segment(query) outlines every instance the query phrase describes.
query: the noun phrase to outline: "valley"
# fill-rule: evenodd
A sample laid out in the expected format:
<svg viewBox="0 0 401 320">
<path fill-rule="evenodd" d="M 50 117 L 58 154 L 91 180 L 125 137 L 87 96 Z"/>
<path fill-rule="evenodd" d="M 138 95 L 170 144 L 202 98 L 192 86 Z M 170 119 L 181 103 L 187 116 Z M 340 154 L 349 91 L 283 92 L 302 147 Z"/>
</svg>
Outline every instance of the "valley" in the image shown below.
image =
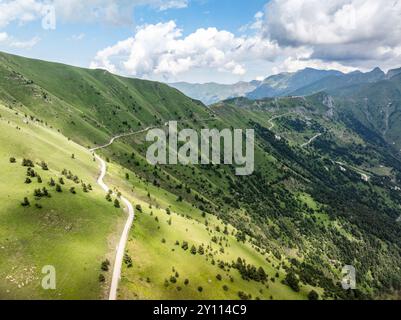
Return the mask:
<svg viewBox="0 0 401 320">
<path fill-rule="evenodd" d="M 384 137 L 378 132 L 380 116 L 373 112 L 374 102 L 365 104 L 370 124 L 359 107 L 364 100 L 364 85 L 354 91 L 336 95 L 318 91 L 306 96 L 253 99 L 239 97 L 217 102 L 208 107 L 162 83 L 120 77 L 102 70 L 92 70 L 19 57 L 0 53 L 0 114 L 2 177 L 0 184 L 2 203 L 6 204 L 0 211 L 0 298 L 77 299 L 181 299 L 251 299 L 276 300 L 396 298 L 401 286 L 401 259 L 400 224 L 395 222 L 401 214 L 401 161 L 397 148 L 389 138 L 396 134 L 396 108 L 390 110 L 387 91 L 376 87 L 391 86 L 394 99 L 400 82 L 397 77 L 367 84 L 369 92 L 382 93 L 368 99 L 386 107 Z M 255 133 L 255 172 L 249 176 L 237 176 L 233 166 L 221 164 L 199 165 L 149 164 L 145 155 L 151 143 L 146 138 L 147 131 L 156 127 L 168 134 L 169 121 L 176 121 L 179 130 L 190 129 L 199 134 L 204 129 L 253 129 Z M 57 290 L 44 290 L 41 286 L 41 268 L 53 264 L 57 273 Z M 358 273 L 357 290 L 343 290 L 341 270 L 346 265 L 354 265 Z"/>
</svg>

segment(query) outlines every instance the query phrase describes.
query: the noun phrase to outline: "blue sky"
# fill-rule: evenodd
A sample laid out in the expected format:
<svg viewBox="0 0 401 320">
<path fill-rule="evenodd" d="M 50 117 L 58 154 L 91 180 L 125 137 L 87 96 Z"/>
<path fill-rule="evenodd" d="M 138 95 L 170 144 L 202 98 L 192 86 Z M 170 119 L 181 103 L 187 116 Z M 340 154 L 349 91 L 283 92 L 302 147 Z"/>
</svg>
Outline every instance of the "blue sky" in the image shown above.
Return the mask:
<svg viewBox="0 0 401 320">
<path fill-rule="evenodd" d="M 131 14 L 132 20 L 130 24 L 116 25 L 99 21 L 94 22 L 65 20 L 57 19 L 56 30 L 43 30 L 39 18 L 27 23 L 21 23 L 17 21 L 10 23 L 7 27 L 0 29 L 0 32 L 5 32 L 22 42 L 31 40 L 36 37 L 40 38 L 39 42 L 33 47 L 19 48 L 0 43 L 0 50 L 25 56 L 54 61 L 85 67 L 89 66 L 97 51 L 133 35 L 137 26 L 147 24 L 155 24 L 172 20 L 176 22 L 178 27 L 182 29 L 185 36 L 200 28 L 215 27 L 222 30 L 227 30 L 236 34 L 240 33 L 239 29 L 244 25 L 251 22 L 256 12 L 263 10 L 266 0 L 241 1 L 237 0 L 191 0 L 187 7 L 160 11 L 155 5 L 138 5 L 134 7 Z"/>
<path fill-rule="evenodd" d="M 387 0 L 333 0 L 329 2 L 317 0 L 99 0 L 0 0 L 0 50 L 25 56 L 54 61 L 85 67 L 102 68 L 123 75 L 163 81 L 216 82 L 228 83 L 265 77 L 271 74 L 284 71 L 294 71 L 307 67 L 327 69 L 337 69 L 347 72 L 357 69 L 368 70 L 376 66 L 388 69 L 399 66 L 401 59 L 401 7 L 400 0 L 390 4 Z M 56 24 L 54 30 L 45 30 L 42 26 L 44 9 L 48 5 L 55 9 Z"/>
</svg>

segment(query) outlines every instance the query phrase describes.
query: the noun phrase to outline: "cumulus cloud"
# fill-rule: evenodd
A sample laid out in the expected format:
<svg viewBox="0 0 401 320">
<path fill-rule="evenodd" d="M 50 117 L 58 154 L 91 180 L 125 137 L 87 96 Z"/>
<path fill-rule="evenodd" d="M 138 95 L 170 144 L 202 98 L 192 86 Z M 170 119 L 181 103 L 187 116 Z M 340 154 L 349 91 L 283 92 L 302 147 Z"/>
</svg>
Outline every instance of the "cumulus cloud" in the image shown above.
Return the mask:
<svg viewBox="0 0 401 320">
<path fill-rule="evenodd" d="M 265 18 L 263 28 L 266 37 L 278 43 L 281 47 L 304 48 L 310 49 L 309 60 L 352 66 L 370 66 L 375 63 L 384 67 L 394 65 L 400 59 L 401 43 L 401 0 L 333 0 L 329 1 L 313 0 L 273 0 L 266 5 Z"/>
<path fill-rule="evenodd" d="M 10 47 L 21 49 L 30 49 L 37 45 L 41 39 L 38 37 L 33 37 L 32 39 L 24 41 L 17 40 L 12 38 L 9 44 Z"/>
<path fill-rule="evenodd" d="M 188 4 L 188 0 L 84 0 L 51 0 L 0 0 L 0 28 L 3 28 L 12 22 L 25 23 L 41 19 L 46 13 L 46 8 L 50 5 L 54 6 L 57 19 L 65 21 L 104 22 L 114 24 L 125 24 L 132 23 L 132 15 L 134 7 L 140 5 L 149 5 L 162 11 L 164 10 L 185 8 Z"/>
<path fill-rule="evenodd" d="M 45 7 L 44 2 L 33 0 L 13 0 L 7 1 L 0 1 L 0 28 L 7 26 L 10 22 L 16 21 L 19 23 L 26 23 L 37 19 L 42 13 Z"/>
<path fill-rule="evenodd" d="M 277 45 L 257 35 L 246 37 L 236 37 L 233 33 L 215 28 L 201 28 L 185 37 L 174 21 L 150 25 L 145 25 L 138 28 L 134 36 L 98 52 L 91 64 L 91 68 L 103 68 L 113 72 L 118 72 L 141 77 L 149 77 L 153 75 L 173 76 L 195 68 L 211 68 L 220 72 L 228 72 L 238 76 L 247 73 L 244 65 L 246 61 L 259 59 L 272 60 L 276 57 L 279 49 Z"/>
<path fill-rule="evenodd" d="M 34 47 L 41 39 L 38 37 L 34 37 L 28 40 L 20 40 L 8 35 L 6 32 L 0 32 L 0 44 L 10 47 L 20 49 L 30 49 Z"/>
<path fill-rule="evenodd" d="M 0 43 L 6 41 L 8 38 L 8 34 L 4 32 L 1 32 L 0 35 Z"/>
</svg>

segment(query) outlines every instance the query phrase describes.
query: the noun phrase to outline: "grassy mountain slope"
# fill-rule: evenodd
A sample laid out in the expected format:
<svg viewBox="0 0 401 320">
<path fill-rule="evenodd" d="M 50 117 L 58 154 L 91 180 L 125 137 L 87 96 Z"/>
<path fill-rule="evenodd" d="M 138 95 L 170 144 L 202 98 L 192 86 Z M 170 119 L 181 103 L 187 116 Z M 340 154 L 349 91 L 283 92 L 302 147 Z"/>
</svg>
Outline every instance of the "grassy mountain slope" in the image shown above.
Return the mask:
<svg viewBox="0 0 401 320">
<path fill-rule="evenodd" d="M 310 68 L 306 68 L 306 69 L 298 71 L 294 73 L 280 73 L 280 74 L 271 76 L 264 80 L 262 84 L 257 88 L 253 91 L 247 94 L 246 96 L 251 99 L 261 99 L 270 97 L 285 96 L 290 95 L 297 90 L 304 87 L 328 77 L 335 77 L 341 75 L 342 73 L 337 71 L 331 70 L 318 70 Z"/>
<path fill-rule="evenodd" d="M 399 224 L 394 223 L 400 214 L 400 193 L 396 192 L 401 182 L 399 178 L 400 162 L 385 142 L 367 139 L 365 135 L 345 121 L 333 121 L 327 95 L 321 94 L 306 98 L 267 99 L 262 101 L 248 101 L 244 99 L 236 99 L 217 104 L 213 111 L 228 121 L 253 125 L 265 150 L 277 159 L 280 164 L 278 168 L 278 179 L 269 183 L 269 174 L 263 172 L 263 164 L 258 164 L 258 187 L 261 193 L 255 196 L 247 192 L 243 197 L 248 203 L 248 210 L 256 216 L 274 216 L 273 220 L 280 226 L 279 239 L 265 231 L 270 243 L 278 243 L 282 253 L 287 246 L 296 251 L 300 261 L 293 266 L 303 279 L 308 269 L 313 269 L 314 279 L 327 289 L 330 281 L 319 279 L 319 274 L 328 275 L 333 272 L 329 278 L 335 279 L 336 275 L 335 269 L 346 264 L 358 265 L 360 285 L 358 294 L 375 296 L 399 289 L 399 280 L 396 272 L 390 271 L 400 269 Z M 267 206 L 271 199 L 262 200 L 263 195 L 270 192 L 286 194 L 284 210 L 273 203 Z M 275 127 L 268 131 L 273 114 L 287 115 L 275 120 Z M 300 147 L 317 133 L 322 134 L 308 146 Z M 331 287 L 330 291 L 343 296 L 335 288 Z M 243 184 L 241 188 L 246 191 L 249 187 Z"/>
<path fill-rule="evenodd" d="M 0 212 L 0 299 L 98 299 L 104 297 L 107 286 L 99 282 L 100 268 L 101 262 L 108 258 L 113 261 L 114 238 L 119 230 L 119 225 L 122 221 L 123 211 L 115 208 L 104 199 L 104 194 L 95 183 L 99 168 L 88 151 L 55 131 L 27 117 L 23 113 L 10 110 L 0 104 L 1 160 L 0 173 L 2 178 L 0 184 L 2 206 Z M 50 264 L 56 268 L 57 282 L 57 290 L 44 290 L 41 286 L 43 276 L 42 268 Z M 31 183 L 26 183 L 28 167 L 21 166 L 23 158 L 31 160 L 35 166 L 33 170 L 41 177 L 42 182 L 38 182 L 38 177 L 31 177 Z M 80 178 L 77 184 L 61 174 L 65 168 Z M 33 190 L 46 188 L 51 196 L 35 197 Z M 48 186 L 52 178 L 62 187 L 62 193 L 57 192 L 55 186 Z M 89 186 L 91 184 L 93 190 L 85 193 L 80 180 Z M 26 207 L 20 205 L 26 196 L 31 204 Z M 43 170 L 40 164 L 44 160 L 49 170 Z M 70 193 L 70 188 L 75 188 L 76 194 Z M 10 163 L 10 158 L 15 158 L 15 163 Z M 60 184 L 59 178 L 64 179 L 64 184 Z"/>
<path fill-rule="evenodd" d="M 101 70 L 89 70 L 36 60 L 5 54 L 0 54 L 0 96 L 7 105 L 14 106 L 33 114 L 42 120 L 50 123 L 64 135 L 73 139 L 83 145 L 95 145 L 105 143 L 111 135 L 141 128 L 147 125 L 161 124 L 170 119 L 189 118 L 195 113 L 197 117 L 204 118 L 209 116 L 206 108 L 200 103 L 196 102 L 164 84 L 120 77 Z"/>
<path fill-rule="evenodd" d="M 380 68 L 376 68 L 370 72 L 364 73 L 358 71 L 346 74 L 331 75 L 310 84 L 304 86 L 292 92 L 291 95 L 300 96 L 305 96 L 314 94 L 323 91 L 327 93 L 334 94 L 343 89 L 345 89 L 348 93 L 349 89 L 354 90 L 360 86 L 368 84 L 377 82 L 385 79 L 386 75 Z"/>
<path fill-rule="evenodd" d="M 205 180 L 207 168 L 171 168 L 158 172 L 166 178 L 163 187 L 153 186 L 154 168 L 147 165 L 141 153 L 146 149 L 141 135 L 123 139 L 100 153 L 109 160 L 110 171 L 110 185 L 116 186 L 136 204 L 142 205 L 143 213 L 139 212 L 127 253 L 133 261 L 133 267 L 125 269 L 119 298 L 234 298 L 245 297 L 305 299 L 311 287 L 305 286 L 297 293 L 279 281 L 287 275 L 283 268 L 289 262 L 273 257 L 271 253 L 262 253 L 248 237 L 238 242 L 234 236 L 239 234 L 232 225 L 227 227 L 231 234 L 224 234 L 224 223 L 213 215 L 202 216 L 205 210 L 213 212 L 225 201 L 221 197 L 214 203 L 212 194 L 200 186 Z M 26 119 L 34 118 L 38 127 L 44 127 L 72 145 L 61 133 L 86 146 L 104 143 L 114 134 L 133 130 L 149 125 L 162 125 L 166 120 L 175 119 L 196 128 L 206 125 L 212 114 L 204 106 L 161 84 L 122 78 L 97 70 L 91 71 L 2 54 L 1 98 L 9 108 L 3 120 L 8 121 L 15 110 Z M 72 291 L 67 294 L 62 293 L 58 298 L 97 298 L 94 287 L 103 288 L 98 280 L 100 264 L 105 258 L 98 248 L 96 259 L 91 255 L 82 259 L 87 238 L 75 234 L 63 238 L 68 243 L 76 244 L 70 251 L 54 242 L 54 247 L 64 258 L 77 254 L 77 261 L 71 257 L 74 268 L 69 264 L 59 272 L 60 277 L 69 266 L 75 277 L 66 277 L 70 282 Z M 101 225 L 110 223 L 110 219 L 115 219 L 106 233 L 101 227 L 102 236 L 94 237 L 77 217 L 73 218 L 63 211 L 60 215 L 86 232 L 92 247 L 100 248 L 117 228 L 123 212 L 112 207 L 99 191 L 98 205 L 104 207 L 104 211 L 89 206 L 84 210 L 81 204 L 72 201 L 68 189 L 59 195 L 62 203 L 72 203 L 71 208 L 85 217 L 85 213 L 100 216 L 92 223 L 99 224 L 98 219 L 103 219 Z M 57 142 L 58 147 L 66 150 L 59 156 L 68 155 L 57 166 L 48 159 L 50 168 L 61 171 L 64 166 L 83 175 L 98 193 L 95 183 L 97 167 L 88 153 L 81 147 L 80 152 L 68 149 L 63 143 Z M 15 142 L 12 146 L 19 146 L 22 153 L 36 145 L 42 156 L 56 154 L 54 150 L 46 149 L 47 140 L 46 132 L 40 135 L 32 135 L 29 145 Z M 239 275 L 238 271 L 230 265 L 239 258 L 257 268 L 264 267 L 263 275 L 252 275 L 259 280 L 245 280 L 246 274 Z M 35 277 L 30 291 L 19 290 L 18 298 L 34 297 L 49 298 L 60 293 L 56 291 L 43 293 Z M 182 285 L 180 293 L 171 279 L 173 264 L 182 276 L 188 277 L 190 285 Z M 94 282 L 80 296 L 75 291 L 83 272 Z M 90 170 L 84 166 L 78 170 L 70 156 L 73 152 L 79 160 L 85 152 L 92 166 Z M 177 249 L 177 255 L 172 255 L 171 246 L 177 240 L 183 245 L 184 240 L 188 242 L 188 250 Z M 188 193 L 186 187 L 182 202 L 176 200 L 186 182 L 190 182 L 197 188 Z M 7 162 L 10 154 L 21 157 L 11 146 L 4 146 L 3 162 Z M 0 270 L 5 274 L 14 263 L 8 253 Z M 21 250 L 37 253 L 38 257 L 46 249 L 39 245 L 36 252 L 28 246 L 21 245 Z M 219 177 L 209 174 L 207 179 L 215 184 L 215 193 L 221 184 Z M 204 254 L 191 254 L 191 247 L 195 244 L 198 250 L 203 243 Z M 9 214 L 23 210 L 20 206 L 21 199 Z M 197 170 L 197 181 L 191 181 L 192 170 Z M 36 200 L 30 199 L 31 206 L 28 210 L 40 210 L 34 207 Z M 29 261 L 37 270 L 42 262 Z M 47 242 L 47 238 L 37 235 L 38 242 Z M 31 188 L 23 192 L 28 195 L 36 188 L 33 184 Z M 171 211 L 171 226 L 168 222 L 167 208 Z M 35 228 L 35 222 L 29 221 L 26 227 Z M 243 219 L 243 214 L 238 209 L 237 220 Z M 130 126 L 122 123 L 128 119 L 133 119 Z M 152 217 L 149 205 L 155 206 Z M 9 236 L 17 233 L 10 227 Z M 13 192 L 18 200 L 23 195 Z M 2 285 L 7 286 L 7 280 L 2 278 Z M 57 200 L 55 195 L 46 202 Z M 268 285 L 263 277 L 271 278 Z M 165 279 L 171 282 L 166 289 Z M 192 276 L 199 271 L 203 276 Z M 111 247 L 116 244 L 111 238 Z M 127 105 L 126 100 L 135 101 Z M 11 178 L 11 184 L 18 184 Z M 43 173 L 43 178 L 51 178 Z M 47 210 L 44 202 L 42 210 Z M 131 178 L 127 181 L 126 172 Z"/>
<path fill-rule="evenodd" d="M 130 235 L 119 298 L 223 298 L 304 299 L 313 289 L 324 299 L 343 299 L 389 297 L 394 298 L 400 289 L 401 245 L 399 238 L 400 226 L 394 222 L 400 214 L 401 197 L 396 187 L 400 185 L 400 161 L 383 139 L 370 129 L 338 116 L 331 97 L 322 93 L 307 98 L 287 98 L 252 101 L 244 98 L 228 100 L 209 109 L 163 84 L 123 78 L 98 70 L 87 70 L 15 57 L 3 54 L 1 58 L 1 98 L 7 106 L 34 116 L 84 146 L 98 145 L 117 133 L 127 132 L 151 125 L 163 127 L 166 120 L 178 120 L 180 128 L 255 128 L 257 139 L 255 149 L 255 173 L 248 177 L 235 176 L 234 167 L 221 165 L 199 166 L 150 166 L 145 159 L 147 147 L 143 134 L 127 137 L 98 152 L 109 162 L 108 182 L 133 201 L 139 214 Z M 340 284 L 342 266 L 353 264 L 358 270 L 358 291 L 343 291 Z"/>
<path fill-rule="evenodd" d="M 366 127 L 397 150 L 401 150 L 401 133 L 399 123 L 401 116 L 401 77 L 399 74 L 389 79 L 365 85 L 344 94 L 344 90 L 335 95 L 335 105 L 338 110 L 337 113 L 340 115 L 348 114 L 351 119 L 355 119 L 355 122 L 359 122 L 361 126 Z"/>
</svg>

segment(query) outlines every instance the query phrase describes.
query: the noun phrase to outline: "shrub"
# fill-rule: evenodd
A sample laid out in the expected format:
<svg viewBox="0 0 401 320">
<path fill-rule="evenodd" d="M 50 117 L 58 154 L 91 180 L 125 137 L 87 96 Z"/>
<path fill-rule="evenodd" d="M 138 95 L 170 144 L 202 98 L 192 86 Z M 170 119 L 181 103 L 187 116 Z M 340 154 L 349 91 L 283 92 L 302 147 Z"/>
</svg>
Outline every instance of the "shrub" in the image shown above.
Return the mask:
<svg viewBox="0 0 401 320">
<path fill-rule="evenodd" d="M 186 286 L 189 284 L 189 280 L 187 279 L 186 280 L 185 278 L 184 283 Z"/>
<path fill-rule="evenodd" d="M 183 242 L 181 248 L 186 251 L 187 249 L 188 251 L 189 245 L 188 247 L 188 242 L 184 241 Z"/>
<path fill-rule="evenodd" d="M 62 191 L 62 189 L 60 185 L 58 183 L 56 186 L 56 192 L 57 192 L 61 193 Z"/>
<path fill-rule="evenodd" d="M 114 203 L 114 207 L 116 208 L 120 208 L 120 203 L 118 199 L 115 199 Z"/>
<path fill-rule="evenodd" d="M 29 207 L 30 205 L 30 203 L 27 197 L 26 196 L 21 204 L 23 207 Z"/>
<path fill-rule="evenodd" d="M 43 170 L 48 171 L 48 166 L 46 162 L 42 161 L 40 165 Z"/>
<path fill-rule="evenodd" d="M 34 167 L 34 165 L 32 161 L 28 159 L 25 159 L 25 157 L 22 161 L 22 166 L 27 167 Z"/>
<path fill-rule="evenodd" d="M 239 290 L 238 295 L 241 300 L 250 300 L 251 297 L 245 293 L 241 291 L 240 292 Z"/>
<path fill-rule="evenodd" d="M 48 190 L 44 187 L 42 190 L 42 195 L 47 197 L 51 197 L 49 193 L 48 194 Z"/>
<path fill-rule="evenodd" d="M 219 273 L 216 277 L 216 278 L 218 281 L 222 281 L 222 277 Z"/>
<path fill-rule="evenodd" d="M 38 198 L 42 197 L 43 195 L 41 189 L 35 189 L 34 192 L 34 196 Z"/>
<path fill-rule="evenodd" d="M 197 251 L 196 247 L 193 245 L 191 248 L 191 252 L 190 250 L 191 254 L 196 255 Z"/>
<path fill-rule="evenodd" d="M 71 187 L 70 190 L 70 191 L 72 194 L 76 194 L 76 192 L 75 187 Z"/>
<path fill-rule="evenodd" d="M 32 182 L 30 178 L 28 176 L 25 180 L 25 184 L 30 184 Z"/>
<path fill-rule="evenodd" d="M 87 185 L 83 183 L 82 185 L 83 191 L 84 193 L 88 193 L 89 192 L 88 189 Z"/>
<path fill-rule="evenodd" d="M 16 159 L 14 157 L 10 157 L 9 162 L 12 163 L 16 163 Z"/>
<path fill-rule="evenodd" d="M 127 268 L 131 268 L 133 265 L 132 258 L 126 253 L 125 252 L 124 258 L 124 260 L 123 258 L 125 265 L 126 263 Z"/>
<path fill-rule="evenodd" d="M 136 209 L 138 212 L 142 212 L 142 208 L 140 204 L 138 204 L 136 205 Z"/>
<path fill-rule="evenodd" d="M 223 285 L 223 289 L 224 291 L 228 291 L 229 289 L 227 285 Z"/>
<path fill-rule="evenodd" d="M 109 260 L 106 260 L 102 262 L 101 265 L 101 270 L 103 271 L 107 271 L 105 272 L 109 271 L 109 268 L 110 264 Z"/>
<path fill-rule="evenodd" d="M 298 278 L 296 276 L 293 272 L 289 272 L 286 276 L 284 283 L 286 284 L 292 289 L 296 292 L 298 292 L 300 291 L 299 282 Z"/>
<path fill-rule="evenodd" d="M 98 280 L 99 278 L 99 282 L 104 283 L 105 281 L 106 280 L 104 275 L 102 274 L 100 274 Z"/>
<path fill-rule="evenodd" d="M 309 292 L 308 297 L 309 300 L 319 300 L 319 296 L 317 292 L 313 290 Z"/>
<path fill-rule="evenodd" d="M 36 175 L 35 171 L 31 168 L 29 167 L 27 170 L 26 176 L 27 174 L 27 176 L 32 178 L 36 177 Z"/>
<path fill-rule="evenodd" d="M 203 287 L 199 286 L 198 289 L 199 292 L 202 292 L 203 291 Z"/>
</svg>

